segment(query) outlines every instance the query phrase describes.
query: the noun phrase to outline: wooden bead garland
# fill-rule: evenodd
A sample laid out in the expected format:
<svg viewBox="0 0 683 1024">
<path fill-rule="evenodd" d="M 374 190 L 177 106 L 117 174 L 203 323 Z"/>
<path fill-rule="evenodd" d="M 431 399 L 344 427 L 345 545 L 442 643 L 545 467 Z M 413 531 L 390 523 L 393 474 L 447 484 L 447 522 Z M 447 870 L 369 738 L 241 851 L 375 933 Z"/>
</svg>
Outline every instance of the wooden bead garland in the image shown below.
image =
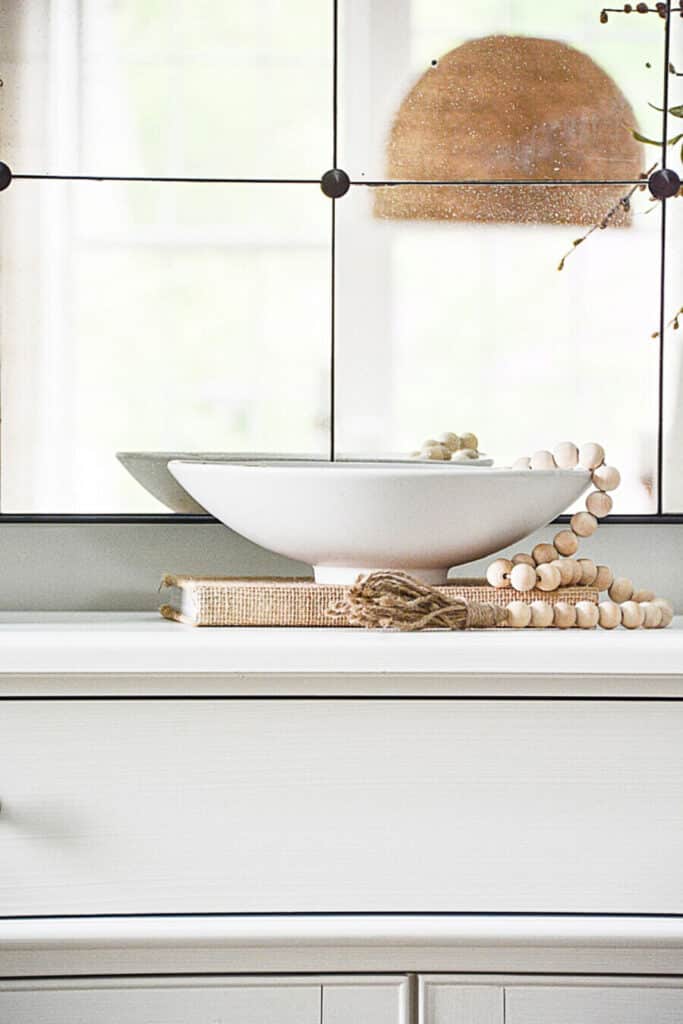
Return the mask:
<svg viewBox="0 0 683 1024">
<path fill-rule="evenodd" d="M 545 601 L 534 601 L 529 604 L 517 600 L 509 602 L 507 625 L 515 628 L 555 626 L 562 629 L 575 627 L 589 629 L 597 626 L 609 630 L 621 625 L 628 629 L 668 627 L 673 619 L 673 608 L 665 599 L 657 598 L 652 590 L 643 588 L 636 590 L 631 580 L 615 576 L 608 566 L 595 564 L 590 558 L 575 558 L 581 540 L 594 534 L 601 520 L 611 512 L 614 503 L 609 493 L 618 487 L 621 479 L 618 469 L 605 464 L 605 449 L 593 442 L 578 447 L 571 442 L 561 442 L 551 451 L 539 450 L 530 457 L 522 457 L 513 464 L 514 469 L 525 471 L 580 468 L 589 470 L 595 489 L 586 497 L 586 511 L 577 512 L 571 517 L 569 528 L 558 532 L 551 543 L 538 543 L 530 555 L 522 552 L 515 554 L 512 559 L 498 558 L 487 569 L 487 579 L 491 586 L 526 593 L 534 589 L 556 592 L 561 587 L 580 586 L 593 587 L 602 593 L 607 592 L 609 598 L 596 605 L 589 601 L 579 601 L 575 606 L 560 600 L 551 605 Z M 442 435 L 438 442 L 446 444 L 446 436 Z"/>
</svg>

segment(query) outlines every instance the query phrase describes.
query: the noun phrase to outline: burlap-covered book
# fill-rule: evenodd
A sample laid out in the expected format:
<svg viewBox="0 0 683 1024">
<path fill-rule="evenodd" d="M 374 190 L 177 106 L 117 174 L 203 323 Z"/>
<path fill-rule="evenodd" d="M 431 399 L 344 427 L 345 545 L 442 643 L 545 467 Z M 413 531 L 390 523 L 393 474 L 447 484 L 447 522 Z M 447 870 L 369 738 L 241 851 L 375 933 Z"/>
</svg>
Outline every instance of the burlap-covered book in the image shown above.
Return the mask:
<svg viewBox="0 0 683 1024">
<path fill-rule="evenodd" d="M 161 587 L 167 589 L 166 602 L 159 608 L 163 617 L 195 626 L 249 626 L 347 627 L 352 624 L 343 617 L 330 615 L 330 610 L 347 595 L 349 587 L 333 584 L 319 584 L 308 578 L 279 578 L 209 577 L 167 574 L 162 578 Z M 491 588 L 484 579 L 456 579 L 437 589 L 448 596 L 463 598 L 468 601 L 505 605 L 511 600 L 511 591 Z M 514 594 L 515 599 L 527 602 L 542 600 L 553 604 L 561 600 L 573 604 L 580 600 L 598 603 L 599 597 L 597 590 L 587 587 L 572 587 L 550 592 L 535 590 L 522 594 Z"/>
</svg>

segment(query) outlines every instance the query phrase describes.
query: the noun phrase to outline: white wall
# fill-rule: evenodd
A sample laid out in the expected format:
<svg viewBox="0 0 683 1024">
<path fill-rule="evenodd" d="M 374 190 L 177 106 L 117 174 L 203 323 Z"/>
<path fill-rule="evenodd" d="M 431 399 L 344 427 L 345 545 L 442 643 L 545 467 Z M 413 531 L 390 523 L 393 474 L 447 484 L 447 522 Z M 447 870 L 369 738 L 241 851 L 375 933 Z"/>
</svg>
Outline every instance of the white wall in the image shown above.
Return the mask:
<svg viewBox="0 0 683 1024">
<path fill-rule="evenodd" d="M 190 572 L 222 575 L 305 575 L 307 567 L 266 552 L 218 524 L 193 525 L 139 524 L 7 524 L 0 526 L 0 610 L 154 610 L 158 605 L 157 583 L 164 572 Z M 586 556 L 610 565 L 617 574 L 630 576 L 639 586 L 649 586 L 673 601 L 677 610 L 683 613 L 683 526 L 605 525 L 580 549 Z M 550 526 L 524 543 L 514 546 L 514 550 L 528 550 L 540 539 L 550 540 L 554 530 Z M 482 574 L 486 561 L 457 571 L 461 574 Z"/>
</svg>

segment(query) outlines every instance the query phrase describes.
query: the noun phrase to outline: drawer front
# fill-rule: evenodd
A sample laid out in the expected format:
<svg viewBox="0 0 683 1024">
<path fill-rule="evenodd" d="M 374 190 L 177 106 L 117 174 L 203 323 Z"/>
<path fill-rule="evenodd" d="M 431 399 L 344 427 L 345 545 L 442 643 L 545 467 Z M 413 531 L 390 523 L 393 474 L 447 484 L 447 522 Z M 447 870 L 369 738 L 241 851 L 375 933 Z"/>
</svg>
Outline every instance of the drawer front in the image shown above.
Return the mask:
<svg viewBox="0 0 683 1024">
<path fill-rule="evenodd" d="M 320 1024 L 320 986 L 313 983 L 299 984 L 283 979 L 272 983 L 250 982 L 246 979 L 230 982 L 153 980 L 97 982 L 89 979 L 81 982 L 4 984 L 0 988 L 0 1021 L 15 1024 L 126 1024 L 216 1024 Z"/>
<path fill-rule="evenodd" d="M 125 700 L 0 702 L 0 915 L 35 914 L 409 910 L 651 912 L 683 912 L 683 708 L 680 704 L 544 701 Z"/>
<path fill-rule="evenodd" d="M 476 982 L 424 976 L 420 979 L 419 1024 L 683 1024 L 683 987 L 680 982 L 647 982 L 601 979 L 598 983 L 568 979 L 545 980 L 531 985 L 528 979 L 500 980 L 495 984 L 484 979 Z"/>
<path fill-rule="evenodd" d="M 406 979 L 377 977 L 333 979 L 299 978 L 192 978 L 176 979 L 158 978 L 68 980 L 48 982 L 0 982 L 0 1020 L 5 1024 L 123 1024 L 231 1024 L 399 1024 L 409 1024 L 408 983 Z"/>
</svg>

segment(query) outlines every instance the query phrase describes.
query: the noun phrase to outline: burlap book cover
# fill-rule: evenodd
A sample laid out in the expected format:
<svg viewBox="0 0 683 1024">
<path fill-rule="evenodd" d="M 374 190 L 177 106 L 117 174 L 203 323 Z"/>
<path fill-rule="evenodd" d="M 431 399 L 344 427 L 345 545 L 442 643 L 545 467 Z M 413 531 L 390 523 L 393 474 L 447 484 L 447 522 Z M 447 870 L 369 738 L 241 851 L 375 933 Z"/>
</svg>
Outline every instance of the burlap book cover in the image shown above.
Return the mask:
<svg viewBox="0 0 683 1024">
<path fill-rule="evenodd" d="M 166 602 L 160 606 L 161 615 L 172 620 L 195 626 L 250 626 L 347 627 L 351 625 L 346 618 L 329 615 L 329 609 L 345 597 L 349 587 L 332 584 L 318 584 L 307 578 L 229 578 L 166 574 L 160 585 L 168 591 Z M 543 600 L 551 604 L 561 600 L 574 604 L 581 600 L 599 603 L 599 594 L 595 589 L 587 587 L 562 588 L 554 592 L 535 590 L 523 594 L 490 587 L 484 579 L 458 579 L 438 588 L 444 594 L 470 601 L 506 605 L 512 598 L 528 602 Z"/>
</svg>

